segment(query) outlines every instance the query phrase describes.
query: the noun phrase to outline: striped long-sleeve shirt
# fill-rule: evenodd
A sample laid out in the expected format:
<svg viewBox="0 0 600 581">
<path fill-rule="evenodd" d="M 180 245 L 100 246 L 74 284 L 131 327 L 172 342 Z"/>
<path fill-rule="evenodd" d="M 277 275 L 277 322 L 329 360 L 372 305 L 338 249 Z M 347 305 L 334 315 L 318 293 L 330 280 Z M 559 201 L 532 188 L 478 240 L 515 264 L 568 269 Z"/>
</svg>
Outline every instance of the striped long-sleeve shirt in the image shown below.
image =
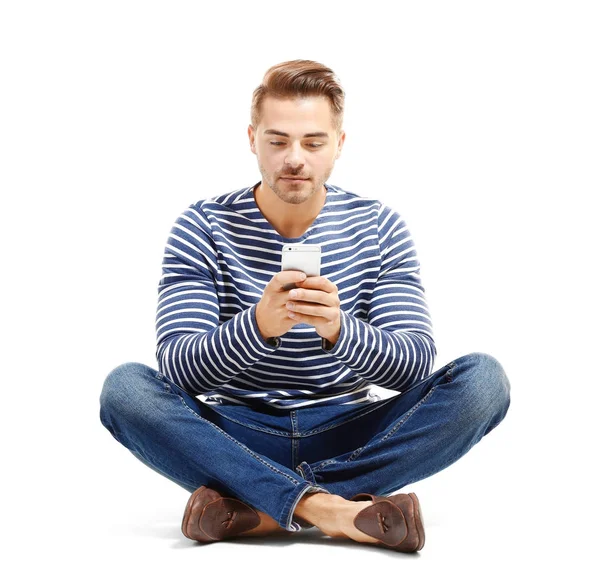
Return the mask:
<svg viewBox="0 0 600 581">
<path fill-rule="evenodd" d="M 156 354 L 160 371 L 183 389 L 209 404 L 222 402 L 290 409 L 309 405 L 356 404 L 369 401 L 370 388 L 375 385 L 400 392 L 432 373 L 436 351 L 430 318 L 420 275 L 420 267 L 413 241 L 402 216 L 376 199 L 368 199 L 326 183 L 326 203 L 308 230 L 298 238 L 283 238 L 261 213 L 253 197 L 256 185 L 191 204 L 177 219 L 168 238 L 162 266 L 156 320 L 157 344 Z M 330 350 L 311 324 L 299 323 L 281 336 L 278 347 L 264 340 L 256 323 L 256 307 L 268 282 L 281 270 L 282 246 L 286 243 L 308 243 L 321 245 L 321 273 L 338 287 L 341 324 L 339 338 Z"/>
</svg>

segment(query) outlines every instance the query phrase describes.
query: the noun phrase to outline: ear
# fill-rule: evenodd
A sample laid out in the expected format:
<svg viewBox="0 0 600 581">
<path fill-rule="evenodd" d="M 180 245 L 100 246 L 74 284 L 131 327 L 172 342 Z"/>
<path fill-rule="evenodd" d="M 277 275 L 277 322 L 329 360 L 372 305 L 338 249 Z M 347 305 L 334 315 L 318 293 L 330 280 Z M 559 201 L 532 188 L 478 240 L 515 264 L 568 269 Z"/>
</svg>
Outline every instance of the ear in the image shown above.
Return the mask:
<svg viewBox="0 0 600 581">
<path fill-rule="evenodd" d="M 255 139 L 255 132 L 253 126 L 250 124 L 248 127 L 248 134 L 250 145 L 251 150 L 256 156 Z"/>
<path fill-rule="evenodd" d="M 337 148 L 337 153 L 335 159 L 337 160 L 340 156 L 342 152 L 343 145 L 345 141 L 346 133 L 342 129 L 342 131 L 339 138 Z"/>
</svg>

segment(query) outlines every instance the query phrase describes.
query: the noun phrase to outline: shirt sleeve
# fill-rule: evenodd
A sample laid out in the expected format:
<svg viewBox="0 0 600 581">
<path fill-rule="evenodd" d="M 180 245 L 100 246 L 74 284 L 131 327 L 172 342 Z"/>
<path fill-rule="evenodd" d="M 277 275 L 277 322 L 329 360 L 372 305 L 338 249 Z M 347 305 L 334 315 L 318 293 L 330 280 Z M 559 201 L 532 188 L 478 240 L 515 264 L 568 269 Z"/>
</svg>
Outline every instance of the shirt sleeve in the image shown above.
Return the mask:
<svg viewBox="0 0 600 581">
<path fill-rule="evenodd" d="M 197 204 L 191 206 L 178 217 L 167 240 L 162 266 L 162 274 L 158 287 L 158 302 L 156 316 L 157 358 L 159 370 L 186 391 L 197 394 L 212 390 L 225 383 L 276 349 L 278 345 L 264 340 L 258 328 L 256 318 L 256 304 L 252 304 L 224 322 L 220 321 L 220 308 L 217 289 L 219 277 L 218 257 L 209 222 L 201 208 Z"/>
<path fill-rule="evenodd" d="M 382 204 L 379 209 L 378 216 L 379 241 L 381 264 L 378 276 L 364 320 L 341 309 L 341 327 L 338 339 L 333 347 L 328 341 L 322 341 L 322 348 L 350 368 L 361 377 L 376 385 L 393 390 L 401 390 L 426 377 L 432 372 L 436 352 L 430 316 L 420 275 L 420 265 L 410 233 L 403 219 L 396 211 Z"/>
</svg>

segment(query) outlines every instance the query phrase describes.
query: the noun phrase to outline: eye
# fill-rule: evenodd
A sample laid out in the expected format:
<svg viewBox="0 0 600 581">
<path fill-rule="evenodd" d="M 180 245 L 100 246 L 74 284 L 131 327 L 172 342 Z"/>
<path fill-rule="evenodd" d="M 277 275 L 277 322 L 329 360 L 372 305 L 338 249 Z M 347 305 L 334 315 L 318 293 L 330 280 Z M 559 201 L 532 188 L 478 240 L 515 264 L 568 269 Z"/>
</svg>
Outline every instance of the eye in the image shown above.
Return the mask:
<svg viewBox="0 0 600 581">
<path fill-rule="evenodd" d="M 323 144 L 321 143 L 309 143 L 308 146 L 315 149 L 323 146 Z M 278 146 L 283 145 L 285 144 L 282 142 L 280 142 L 270 141 L 269 143 L 274 146 Z"/>
</svg>

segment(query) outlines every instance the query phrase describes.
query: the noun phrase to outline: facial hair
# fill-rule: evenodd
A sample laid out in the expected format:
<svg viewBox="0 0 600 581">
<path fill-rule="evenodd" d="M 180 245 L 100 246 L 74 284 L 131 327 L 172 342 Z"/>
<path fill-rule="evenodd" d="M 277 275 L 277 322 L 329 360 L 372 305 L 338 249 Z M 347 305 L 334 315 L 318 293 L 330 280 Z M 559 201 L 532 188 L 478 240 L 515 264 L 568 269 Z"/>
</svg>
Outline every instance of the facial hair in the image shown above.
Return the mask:
<svg viewBox="0 0 600 581">
<path fill-rule="evenodd" d="M 314 176 L 298 189 L 286 189 L 283 182 L 279 179 L 280 175 L 292 176 L 297 175 L 303 175 L 299 172 L 289 171 L 283 171 L 277 176 L 270 174 L 262 165 L 259 160 L 259 168 L 263 179 L 274 193 L 283 201 L 287 203 L 296 205 L 304 203 L 318 193 L 323 191 L 324 184 L 332 173 L 333 168 L 333 164 L 327 169 L 325 173 L 317 177 L 315 182 Z M 307 188 L 308 183 L 312 186 Z"/>
</svg>

